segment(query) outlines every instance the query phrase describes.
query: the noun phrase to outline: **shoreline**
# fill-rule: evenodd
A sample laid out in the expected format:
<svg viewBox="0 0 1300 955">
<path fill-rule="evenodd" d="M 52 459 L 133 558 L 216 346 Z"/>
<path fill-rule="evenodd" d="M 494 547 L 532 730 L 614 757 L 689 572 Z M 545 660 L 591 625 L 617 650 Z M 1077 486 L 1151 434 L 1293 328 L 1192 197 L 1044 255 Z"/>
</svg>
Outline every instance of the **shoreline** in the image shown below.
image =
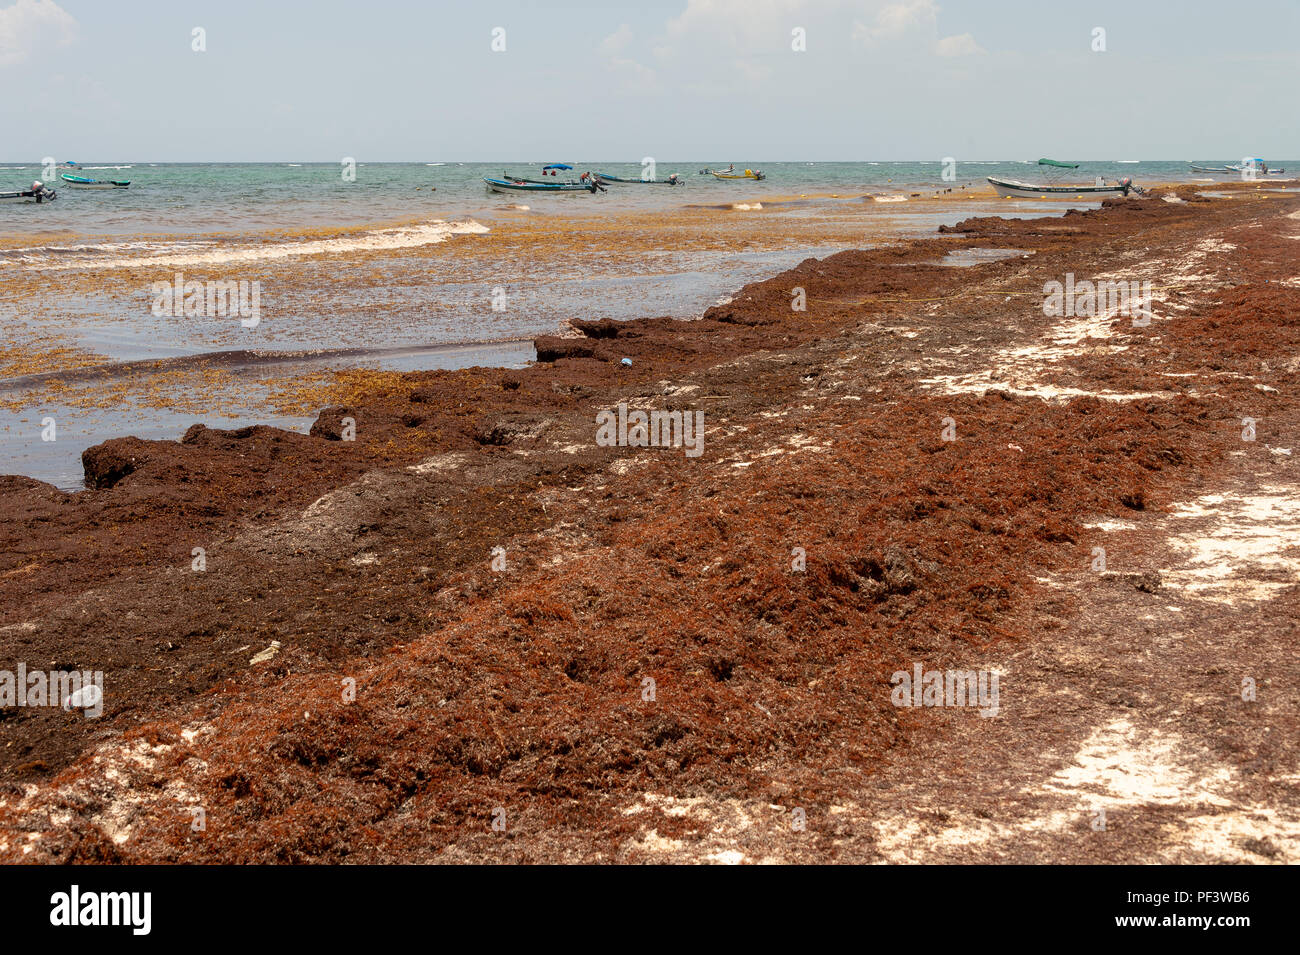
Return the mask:
<svg viewBox="0 0 1300 955">
<path fill-rule="evenodd" d="M 53 659 L 106 672 L 103 718 L 24 710 L 6 721 L 17 747 L 0 755 L 0 857 L 8 861 L 1151 861 L 1295 861 L 1297 714 L 1280 689 L 1293 684 L 1294 569 L 1195 543 L 1216 538 L 1213 496 L 1248 502 L 1296 496 L 1289 454 L 1300 407 L 1273 352 L 1297 361 L 1294 195 L 1204 201 L 1193 185 L 1056 219 L 967 219 L 931 237 L 813 259 L 745 288 L 698 319 L 574 323 L 576 337 L 537 339 L 549 360 L 514 371 L 358 372 L 306 435 L 269 428 L 191 429 L 181 443 L 118 438 L 87 450 L 92 489 L 72 499 L 26 478 L 0 477 L 0 630 L 30 662 Z M 1164 287 L 1152 330 L 1044 319 L 1033 294 L 1065 273 L 1152 276 Z M 1004 719 L 889 705 L 889 675 L 912 665 L 1003 671 Z M 597 446 L 592 414 L 619 405 L 704 412 L 705 453 Z M 1279 692 L 1261 699 L 1267 721 L 1232 701 L 1239 670 L 1266 673 Z M 1126 824 L 1125 840 L 1086 839 L 1088 807 L 1099 801 Z M 955 249 L 1023 249 L 1027 255 L 950 268 L 932 263 Z M 1174 792 L 1151 794 L 1140 767 L 1157 756 L 1173 766 Z M 1160 639 L 1143 617 L 1179 618 L 1185 640 Z M 210 833 L 192 838 L 183 806 L 206 806 Z M 489 825 L 495 806 L 509 807 L 512 838 L 497 839 Z M 1089 559 L 1104 538 L 1114 570 L 1089 574 Z M 1111 757 L 1122 777 L 1069 773 Z M 1188 552 L 1231 568 L 1228 575 L 1199 574 Z M 1259 421 L 1249 448 L 1234 437 L 1243 414 Z M 790 838 L 789 813 L 807 811 L 807 838 Z M 1141 666 L 1180 675 L 1152 689 Z M 207 570 L 190 572 L 192 548 L 205 548 Z M 807 311 L 791 312 L 792 288 L 806 291 Z M 356 699 L 338 699 L 343 677 L 355 678 Z M 356 421 L 356 442 L 339 441 L 345 417 Z M 935 807 L 921 823 L 904 805 Z"/>
<path fill-rule="evenodd" d="M 374 350 L 374 365 L 388 371 L 419 370 L 406 351 L 459 344 L 469 328 L 491 338 L 525 340 L 560 329 L 572 317 L 600 308 L 595 316 L 625 319 L 656 314 L 693 319 L 740 286 L 811 256 L 826 255 L 847 243 L 895 241 L 965 214 L 950 203 L 923 203 L 918 213 L 884 215 L 851 204 L 837 213 L 816 205 L 765 212 L 684 209 L 667 220 L 630 211 L 608 217 L 547 214 L 536 221 L 492 222 L 490 232 L 424 248 L 308 257 L 296 266 L 248 273 L 262 282 L 263 311 L 254 330 L 231 320 L 150 316 L 147 291 L 160 274 L 151 268 L 63 271 L 49 287 L 44 276 L 25 290 L 7 287 L 10 312 L 40 314 L 39 321 L 5 331 L 16 344 L 0 353 L 0 448 L 13 456 L 13 469 L 68 489 L 79 483 L 70 464 L 86 447 L 124 433 L 151 438 L 178 437 L 195 418 L 226 428 L 266 420 L 279 426 L 311 424 L 306 416 L 331 402 L 321 387 L 318 408 L 285 407 L 276 396 L 299 393 L 328 370 L 267 364 L 257 377 L 199 360 L 176 361 L 177 354 Z M 61 424 L 62 443 L 33 443 L 32 424 L 51 416 Z M 353 244 L 365 238 L 349 228 L 341 232 L 304 234 L 311 242 L 347 235 Z M 190 269 L 186 279 L 221 278 L 221 272 Z M 43 304 L 54 288 L 63 307 Z M 557 228 L 567 235 L 560 248 L 554 240 Z M 493 299 L 505 292 L 501 311 Z M 396 346 L 405 356 L 389 360 Z"/>
</svg>

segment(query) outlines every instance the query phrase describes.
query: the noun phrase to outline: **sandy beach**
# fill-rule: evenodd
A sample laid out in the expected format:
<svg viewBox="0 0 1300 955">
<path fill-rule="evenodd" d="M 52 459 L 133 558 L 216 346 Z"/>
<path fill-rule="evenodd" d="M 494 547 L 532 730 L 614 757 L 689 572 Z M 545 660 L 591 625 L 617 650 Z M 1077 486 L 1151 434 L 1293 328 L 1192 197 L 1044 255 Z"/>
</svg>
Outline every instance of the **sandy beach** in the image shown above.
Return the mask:
<svg viewBox="0 0 1300 955">
<path fill-rule="evenodd" d="M 697 210 L 669 226 L 618 220 L 620 258 L 598 225 L 551 224 L 585 238 L 543 268 L 616 283 L 619 314 L 580 294 L 539 316 L 522 308 L 471 347 L 514 348 L 513 359 L 423 371 L 252 360 L 140 368 L 161 405 L 199 419 L 179 441 L 113 436 L 86 449 L 81 493 L 23 476 L 0 477 L 0 634 L 30 668 L 103 670 L 103 715 L 93 720 L 55 707 L 0 709 L 0 860 L 8 862 L 838 862 L 1295 863 L 1300 857 L 1296 628 L 1300 551 L 1297 474 L 1300 195 L 1278 184 L 1177 185 L 1060 216 L 1013 218 L 985 199 L 918 197 L 936 217 L 913 233 L 844 216 L 785 217 L 768 233 L 729 227 L 738 210 Z M 691 316 L 639 305 L 656 297 L 629 281 L 663 248 L 708 256 L 705 271 L 747 252 L 746 273 Z M 47 360 L 14 367 L 23 393 L 102 401 L 106 353 L 54 338 Z M 1045 315 L 1045 289 L 1068 279 L 1149 283 L 1147 321 L 1113 310 Z M 937 706 L 898 704 L 899 674 L 968 670 L 997 677 L 995 706 Z M 698 448 L 602 443 L 598 420 L 670 412 L 702 428 Z M 465 270 L 533 261 L 546 230 L 493 223 L 492 233 L 456 240 Z M 262 423 L 224 431 L 213 412 L 224 389 L 245 394 L 255 366 Z M 447 282 L 447 243 L 404 251 Z M 366 256 L 351 256 L 339 308 L 357 306 Z M 127 271 L 75 281 L 148 288 L 147 276 Z M 268 273 L 288 303 L 303 270 Z M 773 265 L 759 257 L 808 246 L 818 255 Z M 379 347 L 365 335 L 332 348 Z"/>
</svg>

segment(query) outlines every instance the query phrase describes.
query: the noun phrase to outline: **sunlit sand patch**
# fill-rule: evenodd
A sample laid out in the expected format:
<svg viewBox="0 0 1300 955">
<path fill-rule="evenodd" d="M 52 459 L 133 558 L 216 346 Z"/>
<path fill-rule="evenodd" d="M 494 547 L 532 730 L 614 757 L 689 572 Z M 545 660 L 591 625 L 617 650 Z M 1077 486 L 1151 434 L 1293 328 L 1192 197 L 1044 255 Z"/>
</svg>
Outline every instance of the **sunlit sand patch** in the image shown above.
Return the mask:
<svg viewBox="0 0 1300 955">
<path fill-rule="evenodd" d="M 1109 809 L 1154 804 L 1174 805 L 1207 803 L 1227 807 L 1232 802 L 1225 794 L 1231 786 L 1232 776 L 1226 767 L 1220 766 L 1207 773 L 1194 772 L 1185 762 L 1186 746 L 1180 737 L 1158 731 L 1141 732 L 1125 719 L 1119 719 L 1095 730 L 1074 755 L 1071 764 L 1056 773 L 1042 788 L 1077 798 L 1081 808 L 1090 807 Z"/>
<path fill-rule="evenodd" d="M 704 861 L 730 865 L 774 861 L 767 858 L 755 858 L 745 851 L 741 840 L 754 835 L 790 830 L 790 821 L 783 806 L 747 803 L 735 798 L 693 797 L 682 798 L 646 792 L 635 802 L 622 810 L 624 816 L 635 818 L 653 810 L 675 819 L 685 820 L 691 827 L 691 839 L 664 838 L 653 828 L 624 844 L 626 849 L 690 861 Z"/>
<path fill-rule="evenodd" d="M 1262 487 L 1255 495 L 1231 494 L 1208 495 L 1174 507 L 1170 520 L 1175 530 L 1168 543 L 1185 557 L 1184 564 L 1161 573 L 1165 583 L 1201 598 L 1229 604 L 1270 599 L 1283 589 L 1300 583 L 1300 501 L 1285 487 Z M 1175 524 L 1180 521 L 1192 522 L 1188 530 L 1180 531 Z"/>
<path fill-rule="evenodd" d="M 449 452 L 432 456 L 414 465 L 409 466 L 407 470 L 417 474 L 429 474 L 457 470 L 466 464 L 469 460 L 469 455 L 462 452 Z"/>
<path fill-rule="evenodd" d="M 752 466 L 759 460 L 787 455 L 805 453 L 820 453 L 829 451 L 831 447 L 817 443 L 817 439 L 801 433 L 795 433 L 786 439 L 784 446 L 773 447 L 759 453 L 755 459 L 732 461 L 732 468 L 744 468 Z"/>
<path fill-rule="evenodd" d="M 1198 251 L 1206 253 L 1219 253 L 1233 251 L 1238 247 L 1234 244 L 1214 237 L 1199 241 L 1195 247 Z"/>
<path fill-rule="evenodd" d="M 740 864 L 746 860 L 746 856 L 741 852 L 733 850 L 722 850 L 722 851 L 711 853 L 706 858 L 710 861 L 720 864 L 729 865 L 736 865 Z"/>
<path fill-rule="evenodd" d="M 127 742 L 112 742 L 101 745 L 94 753 L 86 773 L 72 784 L 62 785 L 54 795 L 60 804 L 84 806 L 88 794 L 93 795 L 93 812 L 84 824 L 97 829 L 115 845 L 123 845 L 131 838 L 141 813 L 151 804 L 158 791 L 152 778 L 158 758 L 175 748 L 170 744 L 151 744 L 142 738 Z M 50 806 L 44 797 L 51 794 L 36 786 L 28 786 L 13 808 L 24 814 L 44 814 L 50 821 L 51 830 L 64 829 L 71 821 L 71 814 Z M 198 798 L 174 778 L 161 788 L 162 795 L 175 802 L 178 811 L 198 803 Z M 25 833 L 24 855 L 30 854 L 47 832 L 34 831 Z M 0 842 L 0 852 L 9 850 L 8 843 Z"/>
<path fill-rule="evenodd" d="M 1168 827 L 1166 844 L 1158 850 L 1162 859 L 1182 859 L 1203 855 L 1223 862 L 1260 862 L 1260 853 L 1251 851 L 1251 844 L 1272 846 L 1276 853 L 1272 861 L 1291 861 L 1300 849 L 1300 815 L 1234 800 L 1237 777 L 1226 765 L 1207 763 L 1206 754 L 1192 750 L 1183 738 L 1165 731 L 1140 729 L 1124 718 L 1097 728 L 1070 758 L 1066 766 L 1032 789 L 1066 802 L 1020 818 L 985 818 L 947 806 L 936 807 L 932 817 L 944 819 L 941 826 L 927 821 L 925 806 L 906 814 L 872 819 L 878 849 L 890 863 L 921 862 L 960 857 L 963 850 L 973 849 L 985 860 L 1003 845 L 1021 844 L 1028 837 L 1067 833 L 1092 825 L 1101 810 L 1108 814 L 1140 812 L 1146 807 L 1184 807 L 1195 811 Z"/>
<path fill-rule="evenodd" d="M 685 849 L 685 843 L 680 840 L 671 839 L 660 836 L 656 830 L 651 830 L 638 841 L 638 848 L 644 851 L 652 853 L 673 853 Z"/>
<path fill-rule="evenodd" d="M 1054 811 L 1010 821 L 988 819 L 944 805 L 941 809 L 945 822 L 939 829 L 928 826 L 917 816 L 929 807 L 919 807 L 912 813 L 894 815 L 872 820 L 877 849 L 889 864 L 936 861 L 931 856 L 955 856 L 967 849 L 984 850 L 1022 839 L 1030 835 L 1063 831 L 1080 822 L 1080 812 Z M 981 852 L 981 859 L 989 858 L 985 852 Z"/>
<path fill-rule="evenodd" d="M 1169 392 L 1122 392 L 1100 391 L 1052 385 L 1034 382 L 1018 383 L 1013 380 L 997 380 L 987 371 L 969 375 L 937 376 L 918 380 L 918 384 L 931 387 L 946 394 L 982 394 L 990 390 L 996 390 L 1026 397 L 1034 397 L 1049 401 L 1065 401 L 1079 397 L 1092 397 L 1113 401 L 1133 401 L 1154 398 L 1168 398 L 1174 396 Z"/>
<path fill-rule="evenodd" d="M 1104 400 L 1125 401 L 1172 397 L 1172 392 L 1120 392 L 1053 385 L 1040 379 L 1055 366 L 1086 354 L 1094 356 L 1101 352 L 1112 354 L 1127 350 L 1129 346 L 1108 342 L 1122 329 L 1129 327 L 1138 316 L 1125 313 L 1117 302 L 1098 315 L 1065 316 L 1057 319 L 1040 339 L 1020 346 L 1004 348 L 992 355 L 991 368 L 983 371 L 958 375 L 938 375 L 920 379 L 917 383 L 950 394 L 978 394 L 994 390 L 1051 401 L 1063 401 L 1078 397 L 1096 397 Z M 1148 320 L 1164 320 L 1158 315 L 1150 314 Z M 1098 281 L 1107 281 L 1106 276 L 1099 276 Z"/>
<path fill-rule="evenodd" d="M 1087 522 L 1083 524 L 1083 528 L 1101 530 L 1108 533 L 1120 531 L 1128 531 L 1137 529 L 1137 525 L 1132 522 L 1121 520 L 1101 520 L 1097 521 Z"/>
<path fill-rule="evenodd" d="M 638 456 L 630 454 L 622 457 L 610 464 L 609 469 L 613 474 L 620 476 L 625 475 L 634 468 L 648 464 L 653 458 L 649 455 Z"/>
<path fill-rule="evenodd" d="M 1265 806 L 1237 803 L 1232 796 L 1236 776 L 1223 764 L 1204 771 L 1191 768 L 1192 756 L 1197 767 L 1207 765 L 1203 754 L 1193 754 L 1181 737 L 1158 730 L 1140 731 L 1125 719 L 1119 719 L 1097 729 L 1076 753 L 1073 764 L 1055 774 L 1043 788 L 1079 799 L 1079 811 L 1124 810 L 1150 805 L 1216 806 L 1224 811 L 1190 816 L 1171 832 L 1175 852 L 1203 853 L 1222 861 L 1259 861 L 1259 856 L 1242 848 L 1248 840 L 1271 842 L 1284 857 L 1293 857 L 1300 846 L 1300 819 L 1294 814 L 1284 816 Z"/>
</svg>

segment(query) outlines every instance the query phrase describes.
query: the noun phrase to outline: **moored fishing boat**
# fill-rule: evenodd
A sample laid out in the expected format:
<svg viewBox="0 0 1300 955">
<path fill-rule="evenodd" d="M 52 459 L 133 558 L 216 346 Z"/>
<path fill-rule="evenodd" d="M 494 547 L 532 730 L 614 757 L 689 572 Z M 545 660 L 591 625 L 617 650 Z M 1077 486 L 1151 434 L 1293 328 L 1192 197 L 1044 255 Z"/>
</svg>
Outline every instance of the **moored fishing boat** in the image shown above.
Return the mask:
<svg viewBox="0 0 1300 955">
<path fill-rule="evenodd" d="M 483 177 L 484 182 L 489 190 L 498 193 L 528 192 L 535 193 L 553 193 L 594 192 L 602 188 L 594 179 L 588 183 L 578 182 L 552 182 L 548 183 L 520 179 Z"/>
<path fill-rule="evenodd" d="M 675 186 L 685 184 L 676 172 L 670 175 L 664 180 L 648 179 L 626 179 L 598 172 L 594 174 L 600 181 L 609 183 L 630 184 L 661 185 Z"/>
<path fill-rule="evenodd" d="M 1256 175 L 1280 175 L 1285 173 L 1285 168 L 1271 168 L 1261 159 L 1252 159 L 1246 162 L 1219 166 L 1205 166 L 1197 164 L 1189 164 L 1192 172 L 1225 175 L 1249 174 L 1253 171 Z"/>
<path fill-rule="evenodd" d="M 52 201 L 57 197 L 57 192 L 44 186 L 40 181 L 35 181 L 29 189 L 24 190 L 0 192 L 0 202 L 11 203 L 21 202 L 40 203 Z"/>
<path fill-rule="evenodd" d="M 131 180 L 101 180 L 64 173 L 60 178 L 74 188 L 105 189 L 125 188 L 130 186 Z"/>
<path fill-rule="evenodd" d="M 1127 176 L 1116 183 L 1097 185 L 1043 185 L 993 177 L 986 177 L 998 195 L 1004 197 L 1031 198 L 1103 198 L 1108 196 L 1125 195 L 1136 188 Z"/>
<path fill-rule="evenodd" d="M 1233 164 L 1227 167 L 1229 171 L 1241 173 L 1249 177 L 1253 175 L 1272 175 L 1284 173 L 1285 169 L 1280 168 L 1276 169 L 1269 167 L 1267 163 L 1260 158 L 1252 158 L 1241 161 L 1241 163 Z"/>
<path fill-rule="evenodd" d="M 715 178 L 725 180 L 747 179 L 752 180 L 762 180 L 766 178 L 764 173 L 760 170 L 745 169 L 742 173 L 736 173 L 733 166 L 731 169 L 721 172 L 710 169 L 709 171 Z"/>
<path fill-rule="evenodd" d="M 1093 184 L 1073 184 L 1056 181 L 1040 184 L 989 176 L 988 180 L 1000 197 L 1033 198 L 1101 198 L 1118 195 L 1128 195 L 1130 191 L 1142 192 L 1140 188 L 1133 185 L 1131 179 L 1127 177 L 1108 184 L 1100 175 Z M 1077 169 L 1078 165 L 1044 158 L 1037 161 L 1038 165 L 1063 169 Z"/>
</svg>

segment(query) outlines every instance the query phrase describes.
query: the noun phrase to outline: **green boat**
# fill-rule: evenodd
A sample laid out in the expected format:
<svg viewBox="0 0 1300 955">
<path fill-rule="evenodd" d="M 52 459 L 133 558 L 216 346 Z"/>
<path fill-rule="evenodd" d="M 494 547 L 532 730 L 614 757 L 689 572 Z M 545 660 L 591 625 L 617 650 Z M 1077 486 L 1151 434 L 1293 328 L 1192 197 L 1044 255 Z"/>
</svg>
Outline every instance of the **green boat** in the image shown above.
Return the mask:
<svg viewBox="0 0 1300 955">
<path fill-rule="evenodd" d="M 74 188 L 105 189 L 125 188 L 130 186 L 131 180 L 99 180 L 64 173 L 60 178 Z"/>
</svg>

